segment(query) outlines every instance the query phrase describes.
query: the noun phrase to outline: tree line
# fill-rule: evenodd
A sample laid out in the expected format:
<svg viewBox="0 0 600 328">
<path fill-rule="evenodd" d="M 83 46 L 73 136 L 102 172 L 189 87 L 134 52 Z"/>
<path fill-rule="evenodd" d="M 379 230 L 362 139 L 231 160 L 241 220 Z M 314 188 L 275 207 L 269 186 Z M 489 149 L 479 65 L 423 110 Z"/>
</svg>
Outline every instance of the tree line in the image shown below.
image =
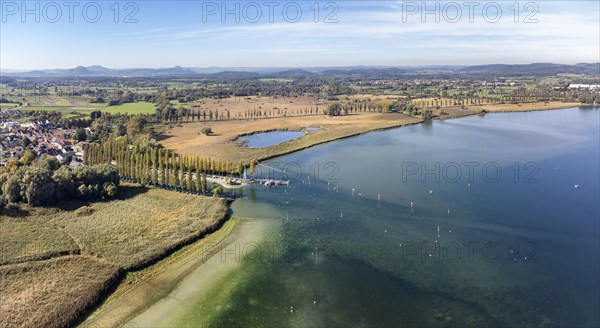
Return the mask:
<svg viewBox="0 0 600 328">
<path fill-rule="evenodd" d="M 89 200 L 112 198 L 117 195 L 120 179 L 117 170 L 110 165 L 102 164 L 71 169 L 67 166 L 61 165 L 53 158 L 43 156 L 26 164 L 13 166 L 10 171 L 2 174 L 0 178 L 1 205 L 24 203 L 34 206 L 41 206 L 53 204 L 72 199 Z"/>
<path fill-rule="evenodd" d="M 209 157 L 184 155 L 152 145 L 137 143 L 131 143 L 127 137 L 121 137 L 111 139 L 101 144 L 89 144 L 84 151 L 84 165 L 94 165 L 104 163 L 112 163 L 117 169 L 122 179 L 127 181 L 191 193 L 205 194 L 208 187 L 206 176 L 210 174 L 231 175 L 241 175 L 245 169 L 242 162 L 225 161 Z"/>
</svg>

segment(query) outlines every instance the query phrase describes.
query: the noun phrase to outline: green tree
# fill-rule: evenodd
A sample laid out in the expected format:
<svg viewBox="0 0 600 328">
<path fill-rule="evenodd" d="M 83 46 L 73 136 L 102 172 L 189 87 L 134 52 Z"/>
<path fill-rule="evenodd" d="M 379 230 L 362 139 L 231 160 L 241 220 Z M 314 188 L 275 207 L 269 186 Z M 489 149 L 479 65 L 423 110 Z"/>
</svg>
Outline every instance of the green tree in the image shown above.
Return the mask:
<svg viewBox="0 0 600 328">
<path fill-rule="evenodd" d="M 202 179 L 200 171 L 200 165 L 198 164 L 196 165 L 195 174 L 195 190 L 198 194 L 199 193 L 203 192 L 201 179 Z"/>
<path fill-rule="evenodd" d="M 28 137 L 24 136 L 21 141 L 21 143 L 22 147 L 26 148 L 27 147 L 32 143 L 30 139 Z"/>
<path fill-rule="evenodd" d="M 31 151 L 27 151 L 21 158 L 19 161 L 21 164 L 25 165 L 29 165 L 36 159 L 36 155 Z"/>
<path fill-rule="evenodd" d="M 240 160 L 238 163 L 237 170 L 237 174 L 241 176 L 244 170 L 244 166 L 242 161 Z"/>
<path fill-rule="evenodd" d="M 212 193 L 213 193 L 213 197 L 218 197 L 222 194 L 223 188 L 220 186 L 216 186 L 218 187 L 213 188 Z"/>
<path fill-rule="evenodd" d="M 341 113 L 342 108 L 340 104 L 338 103 L 334 103 L 328 105 L 324 113 L 329 116 L 339 116 Z"/>
<path fill-rule="evenodd" d="M 73 140 L 80 142 L 88 140 L 87 139 L 87 134 L 85 129 L 79 128 L 78 128 L 73 135 Z"/>
<path fill-rule="evenodd" d="M 201 181 L 201 186 L 202 194 L 205 194 L 206 190 L 208 186 L 207 177 L 206 179 L 206 174 L 202 174 Z"/>
<path fill-rule="evenodd" d="M 431 120 L 433 117 L 433 113 L 431 109 L 424 109 L 421 114 L 422 118 L 426 120 Z"/>
<path fill-rule="evenodd" d="M 140 115 L 134 115 L 129 121 L 127 124 L 127 133 L 128 135 L 133 137 L 142 132 L 143 132 L 144 128 L 147 123 L 146 119 Z"/>
</svg>

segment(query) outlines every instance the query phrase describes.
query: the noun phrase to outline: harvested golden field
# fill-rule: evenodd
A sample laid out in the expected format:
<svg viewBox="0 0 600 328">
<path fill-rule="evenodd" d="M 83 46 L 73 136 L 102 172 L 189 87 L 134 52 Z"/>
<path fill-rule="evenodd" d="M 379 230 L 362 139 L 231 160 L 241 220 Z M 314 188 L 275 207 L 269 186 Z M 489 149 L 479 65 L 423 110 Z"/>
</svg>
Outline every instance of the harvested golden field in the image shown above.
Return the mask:
<svg viewBox="0 0 600 328">
<path fill-rule="evenodd" d="M 236 118 L 238 113 L 243 113 L 247 110 L 258 110 L 270 112 L 274 116 L 281 116 L 287 112 L 287 115 L 291 115 L 295 112 L 314 109 L 318 106 L 320 110 L 324 109 L 327 102 L 322 99 L 318 99 L 312 96 L 286 97 L 266 97 L 250 96 L 248 97 L 232 97 L 221 99 L 206 98 L 200 101 L 193 102 L 192 105 L 201 107 L 202 109 L 223 112 L 227 109 L 231 114 L 231 118 Z"/>
<path fill-rule="evenodd" d="M 0 327 L 63 327 L 73 325 L 92 306 L 96 304 L 119 278 L 119 269 L 114 265 L 107 262 L 84 256 L 66 256 L 43 261 L 36 261 L 0 267 Z"/>
<path fill-rule="evenodd" d="M 567 103 L 558 101 L 554 101 L 552 102 L 539 102 L 531 103 L 509 104 L 481 105 L 483 106 L 473 106 L 473 108 L 480 109 L 490 112 L 513 112 L 532 111 L 545 110 L 566 108 L 580 106 L 585 104 L 575 102 L 571 103 Z"/>
<path fill-rule="evenodd" d="M 453 106 L 451 107 L 446 107 L 438 109 L 432 109 L 434 116 L 440 119 L 446 119 L 457 118 L 465 116 L 477 114 L 481 112 L 481 108 L 477 106 L 463 108 L 459 106 Z"/>
<path fill-rule="evenodd" d="M 471 115 L 482 113 L 482 111 L 491 112 L 516 112 L 535 111 L 557 109 L 580 106 L 584 104 L 578 103 L 550 102 L 537 102 L 535 103 L 505 104 L 493 104 L 473 106 L 467 106 L 463 108 L 460 106 L 444 107 L 440 109 L 432 109 L 434 114 L 437 118 L 444 119 L 456 118 Z"/>
<path fill-rule="evenodd" d="M 321 115 L 298 117 L 285 117 L 249 120 L 238 120 L 220 121 L 208 123 L 189 123 L 165 130 L 161 144 L 167 148 L 176 150 L 184 154 L 216 157 L 225 160 L 242 160 L 247 163 L 252 159 L 264 159 L 289 153 L 319 144 L 376 130 L 391 128 L 421 122 L 421 119 L 398 113 L 383 114 L 375 113 L 362 113 L 350 115 L 333 117 Z M 317 127 L 321 130 L 305 131 L 306 135 L 294 140 L 264 148 L 245 148 L 240 146 L 240 142 L 234 140 L 240 135 L 273 130 L 294 130 L 299 131 L 307 127 Z M 200 134 L 200 129 L 207 125 L 212 129 L 214 135 L 206 136 Z"/>
<path fill-rule="evenodd" d="M 222 113 L 226 110 L 230 112 L 232 118 L 238 118 L 238 114 L 242 114 L 246 111 L 261 110 L 259 111 L 270 113 L 269 117 L 281 116 L 285 113 L 289 116 L 293 116 L 303 114 L 306 109 L 309 113 L 311 109 L 316 113 L 317 106 L 320 112 L 325 109 L 328 104 L 337 102 L 346 103 L 356 100 L 377 103 L 375 102 L 384 101 L 392 102 L 402 97 L 394 95 L 356 94 L 356 95 L 339 96 L 337 101 L 323 99 L 310 95 L 291 97 L 261 97 L 257 96 L 239 97 L 233 97 L 221 99 L 208 98 L 191 103 L 192 106 L 198 106 L 207 111 L 210 110 Z"/>
<path fill-rule="evenodd" d="M 120 191 L 120 199 L 108 202 L 101 202 L 56 216 L 51 222 L 73 236 L 82 247 L 81 253 L 105 258 L 127 270 L 143 267 L 178 247 L 199 237 L 217 227 L 226 218 L 227 208 L 225 200 L 184 194 L 157 189 L 148 189 L 141 187 L 129 187 Z"/>
</svg>

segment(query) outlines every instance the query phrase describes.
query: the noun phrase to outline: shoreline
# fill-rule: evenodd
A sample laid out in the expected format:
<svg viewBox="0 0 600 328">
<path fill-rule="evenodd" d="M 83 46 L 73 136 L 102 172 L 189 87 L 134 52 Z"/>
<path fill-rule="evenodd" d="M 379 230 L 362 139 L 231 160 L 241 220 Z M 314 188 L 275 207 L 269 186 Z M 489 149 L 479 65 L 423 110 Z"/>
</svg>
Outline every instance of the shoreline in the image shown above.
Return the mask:
<svg viewBox="0 0 600 328">
<path fill-rule="evenodd" d="M 196 134 L 196 128 L 200 123 L 187 123 L 163 132 L 164 137 L 159 143 L 166 148 L 174 150 L 181 154 L 196 156 L 206 156 L 236 161 L 241 160 L 247 167 L 251 160 L 264 161 L 287 155 L 319 145 L 372 132 L 387 130 L 422 123 L 426 121 L 419 116 L 411 116 L 404 113 L 373 113 L 372 112 L 331 117 L 319 115 L 296 117 L 281 117 L 247 120 L 220 121 L 212 123 L 212 127 L 215 132 L 214 136 L 207 137 Z M 566 108 L 587 106 L 586 104 L 574 102 L 565 103 L 561 102 L 533 103 L 490 105 L 473 106 L 464 108 L 458 107 L 448 107 L 440 109 L 433 109 L 434 119 L 443 120 L 477 115 L 495 112 L 523 112 L 561 109 Z M 267 147 L 261 148 L 244 148 L 235 140 L 241 136 L 270 131 L 301 131 L 308 126 L 320 126 L 319 130 L 306 132 L 303 137 Z M 440 116 L 442 109 L 445 114 Z"/>
</svg>

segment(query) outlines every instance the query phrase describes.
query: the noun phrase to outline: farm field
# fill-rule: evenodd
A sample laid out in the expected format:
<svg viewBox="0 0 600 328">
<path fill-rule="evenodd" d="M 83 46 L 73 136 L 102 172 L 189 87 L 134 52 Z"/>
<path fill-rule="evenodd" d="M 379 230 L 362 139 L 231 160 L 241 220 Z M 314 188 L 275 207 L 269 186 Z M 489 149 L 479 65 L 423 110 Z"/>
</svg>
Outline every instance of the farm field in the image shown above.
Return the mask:
<svg viewBox="0 0 600 328">
<path fill-rule="evenodd" d="M 151 114 L 155 112 L 155 105 L 151 103 L 147 102 L 136 102 L 134 103 L 126 103 L 115 106 L 105 107 L 101 109 L 104 112 L 116 113 L 129 114 L 133 115 L 134 114 Z"/>
<path fill-rule="evenodd" d="M 199 107 L 206 111 L 210 110 L 222 112 L 226 110 L 230 112 L 233 119 L 247 111 L 258 111 L 270 113 L 268 116 L 291 116 L 299 115 L 305 111 L 310 112 L 312 109 L 315 113 L 318 107 L 319 112 L 325 109 L 328 104 L 339 102 L 346 103 L 354 101 L 364 101 L 376 103 L 380 101 L 384 101 L 392 102 L 402 97 L 394 95 L 357 94 L 355 95 L 345 95 L 337 96 L 338 100 L 327 100 L 319 98 L 313 95 L 307 95 L 295 97 L 264 97 L 259 96 L 239 97 L 232 97 L 221 99 L 206 98 L 201 100 L 190 103 L 191 106 Z"/>
<path fill-rule="evenodd" d="M 79 117 L 88 116 L 93 111 L 97 111 L 126 114 L 151 114 L 155 112 L 155 104 L 148 102 L 143 102 L 125 103 L 114 106 L 109 106 L 105 103 L 92 103 L 88 97 L 47 96 L 49 97 L 25 97 L 26 106 L 19 106 L 18 99 L 11 99 L 12 103 L 4 103 L 0 105 L 4 109 L 17 109 L 30 111 L 58 111 L 65 117 Z"/>
</svg>

